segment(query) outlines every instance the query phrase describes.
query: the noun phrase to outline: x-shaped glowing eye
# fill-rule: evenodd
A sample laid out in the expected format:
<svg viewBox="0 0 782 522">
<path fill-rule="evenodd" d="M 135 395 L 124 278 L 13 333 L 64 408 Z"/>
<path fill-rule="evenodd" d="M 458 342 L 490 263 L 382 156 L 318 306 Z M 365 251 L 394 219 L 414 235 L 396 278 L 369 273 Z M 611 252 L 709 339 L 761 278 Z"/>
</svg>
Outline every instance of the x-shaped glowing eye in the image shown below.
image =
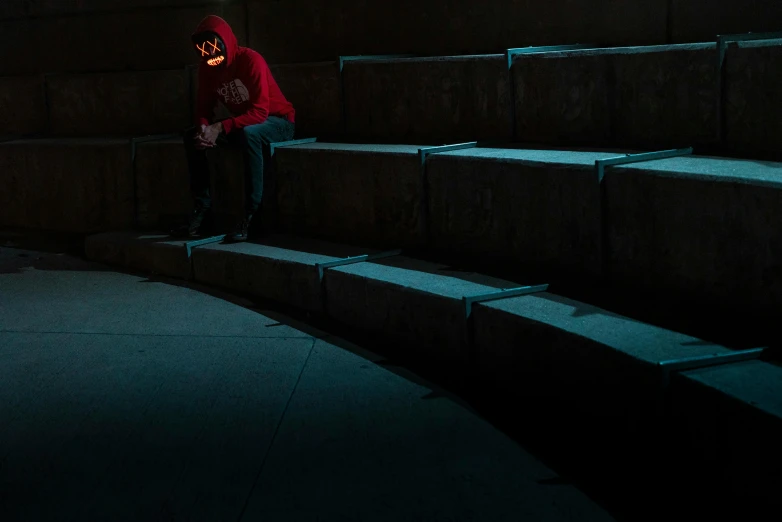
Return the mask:
<svg viewBox="0 0 782 522">
<path fill-rule="evenodd" d="M 208 44 L 215 52 L 220 52 L 220 47 L 219 49 L 217 38 L 215 38 L 214 43 L 207 41 L 200 46 L 197 43 L 196 48 L 202 52 L 201 56 L 207 56 L 212 54 L 205 49 Z"/>
</svg>

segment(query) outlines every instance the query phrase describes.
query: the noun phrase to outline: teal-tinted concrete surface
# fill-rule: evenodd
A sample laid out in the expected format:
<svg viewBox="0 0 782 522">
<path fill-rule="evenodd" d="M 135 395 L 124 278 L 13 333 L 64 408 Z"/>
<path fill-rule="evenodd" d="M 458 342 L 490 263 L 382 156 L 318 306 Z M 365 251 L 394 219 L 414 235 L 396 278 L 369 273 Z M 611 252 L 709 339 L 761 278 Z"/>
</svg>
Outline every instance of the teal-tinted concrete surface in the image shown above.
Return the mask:
<svg viewBox="0 0 782 522">
<path fill-rule="evenodd" d="M 251 308 L 247 301 L 175 284 L 117 272 L 67 256 L 4 248 L 0 250 L 0 519 L 11 521 L 155 520 L 410 521 L 612 520 L 609 514 L 518 445 L 455 400 L 419 379 L 411 380 L 380 365 L 372 353 L 310 328 L 296 329 L 278 315 Z"/>
</svg>

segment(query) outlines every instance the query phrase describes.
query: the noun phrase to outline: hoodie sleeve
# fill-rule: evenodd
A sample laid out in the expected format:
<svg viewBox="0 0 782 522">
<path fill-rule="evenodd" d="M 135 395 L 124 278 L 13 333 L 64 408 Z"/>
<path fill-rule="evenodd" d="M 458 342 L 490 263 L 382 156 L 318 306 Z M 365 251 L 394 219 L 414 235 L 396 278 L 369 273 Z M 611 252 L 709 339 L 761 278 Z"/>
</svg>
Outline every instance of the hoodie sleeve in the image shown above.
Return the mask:
<svg viewBox="0 0 782 522">
<path fill-rule="evenodd" d="M 263 60 L 260 56 L 257 56 L 248 63 L 248 81 L 246 85 L 250 99 L 251 105 L 247 111 L 239 116 L 227 119 L 222 121 L 224 133 L 228 134 L 234 130 L 248 126 L 262 123 L 267 120 L 270 110 L 270 99 L 269 76 L 268 68 Z"/>
<path fill-rule="evenodd" d="M 216 102 L 216 98 L 212 89 L 208 89 L 206 85 L 206 78 L 204 78 L 202 66 L 198 68 L 198 90 L 196 102 L 195 117 L 195 122 L 197 127 L 204 125 L 209 125 L 210 117 L 213 113 Z"/>
</svg>

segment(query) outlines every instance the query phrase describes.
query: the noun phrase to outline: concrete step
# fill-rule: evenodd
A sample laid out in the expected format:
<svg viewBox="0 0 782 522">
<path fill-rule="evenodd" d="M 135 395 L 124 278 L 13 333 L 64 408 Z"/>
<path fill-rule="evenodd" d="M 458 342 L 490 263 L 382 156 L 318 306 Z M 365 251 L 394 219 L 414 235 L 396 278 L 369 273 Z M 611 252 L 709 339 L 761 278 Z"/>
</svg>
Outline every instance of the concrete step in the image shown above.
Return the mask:
<svg viewBox="0 0 782 522">
<path fill-rule="evenodd" d="M 779 145 L 779 136 L 782 136 L 782 92 L 773 86 L 782 83 L 782 40 L 743 42 L 731 44 L 726 51 L 725 68 L 726 79 L 724 89 L 724 139 L 731 151 L 751 157 L 767 156 L 774 159 L 782 159 L 782 149 Z"/>
<path fill-rule="evenodd" d="M 509 73 L 505 55 L 490 55 L 425 58 L 399 58 L 346 62 L 343 74 L 347 138 L 351 141 L 437 143 L 467 141 L 512 141 L 563 146 L 617 146 L 653 149 L 692 146 L 742 154 L 782 159 L 773 138 L 782 120 L 782 95 L 778 94 L 776 73 L 760 74 L 765 70 L 776 71 L 782 52 L 782 39 L 730 46 L 725 57 L 724 74 L 717 69 L 717 45 L 710 43 L 562 51 L 516 55 Z M 720 78 L 725 77 L 725 98 L 720 93 Z M 724 124 L 719 112 L 724 111 Z"/>
<path fill-rule="evenodd" d="M 0 108 L 6 116 L 0 123 L 0 137 L 48 133 L 55 136 L 127 136 L 179 132 L 192 125 L 197 89 L 196 66 L 170 70 L 37 75 L 0 78 Z M 281 65 L 272 68 L 276 80 L 297 111 L 297 134 L 303 137 L 317 136 L 336 139 L 343 131 L 339 68 L 337 62 Z"/>
<path fill-rule="evenodd" d="M 771 318 L 782 309 L 777 250 L 782 249 L 772 224 L 780 221 L 780 164 L 695 156 L 665 159 L 608 168 L 600 185 L 594 161 L 615 157 L 621 152 L 475 148 L 429 155 L 423 168 L 417 146 L 316 143 L 276 149 L 273 169 L 266 178 L 263 222 L 278 223 L 280 231 L 331 241 L 357 243 L 377 249 L 412 248 L 465 262 L 513 267 L 512 273 L 528 273 L 554 282 L 601 282 L 654 297 L 669 296 L 682 302 L 756 314 L 758 318 Z M 6 226 L 88 232 L 131 224 L 135 196 L 136 224 L 146 229 L 171 226 L 192 209 L 184 152 L 179 138 L 131 143 L 124 140 L 54 140 L 9 142 L 2 145 L 4 207 L 0 224 Z M 214 208 L 221 226 L 230 226 L 242 208 L 244 189 L 242 160 L 237 151 L 228 150 L 212 155 Z M 40 190 L 55 183 L 56 190 Z"/>
<path fill-rule="evenodd" d="M 731 44 L 727 49 L 722 74 L 717 67 L 717 49 L 715 44 L 697 44 L 585 50 L 515 56 L 512 69 L 515 96 L 516 138 L 521 141 L 565 144 L 634 146 L 648 149 L 687 146 L 706 146 L 724 152 L 781 159 L 779 148 L 770 137 L 779 132 L 782 112 L 782 95 L 772 86 L 778 83 L 776 72 L 782 59 L 782 39 Z M 724 93 L 720 93 L 720 78 L 724 78 Z"/>
<path fill-rule="evenodd" d="M 191 261 L 193 280 L 245 294 L 276 301 L 330 318 L 351 328 L 393 341 L 394 358 L 422 361 L 457 382 L 488 383 L 516 405 L 514 414 L 524 416 L 527 411 L 556 409 L 563 424 L 573 431 L 584 418 L 590 418 L 590 436 L 607 440 L 609 451 L 622 452 L 629 437 L 637 441 L 622 459 L 634 459 L 646 450 L 643 441 L 660 433 L 657 428 L 679 429 L 685 420 L 690 438 L 675 440 L 709 465 L 721 464 L 723 474 L 752 467 L 761 471 L 750 477 L 742 474 L 743 489 L 771 491 L 780 485 L 777 469 L 781 462 L 777 441 L 782 427 L 782 367 L 757 361 L 677 374 L 666 389 L 658 363 L 674 359 L 732 353 L 728 348 L 639 322 L 546 292 L 474 304 L 468 320 L 463 298 L 526 284 L 530 281 L 505 281 L 401 256 L 324 269 L 321 282 L 316 264 L 377 251 L 277 235 L 259 244 L 196 246 L 188 259 L 185 247 L 162 237 L 156 240 L 123 233 L 94 235 L 86 241 L 89 258 L 146 271 L 162 271 L 169 262 L 168 274 L 185 276 L 181 268 Z M 705 446 L 721 449 L 728 440 L 710 430 L 714 423 L 727 424 L 740 419 L 745 437 L 762 432 L 764 449 L 743 453 L 744 461 L 725 461 L 720 454 L 701 451 Z M 701 423 L 695 423 L 683 415 L 695 408 Z M 718 413 L 731 411 L 730 417 L 720 417 Z M 706 446 L 717 439 L 718 446 Z M 657 426 L 651 434 L 644 430 Z"/>
<path fill-rule="evenodd" d="M 132 167 L 128 140 L 74 140 L 23 140 L 0 143 L 0 225 L 7 227 L 29 228 L 68 232 L 89 233 L 108 229 L 132 226 L 134 208 Z"/>
<path fill-rule="evenodd" d="M 229 22 L 241 44 L 247 43 L 245 9 L 242 3 L 225 3 L 206 5 L 200 2 L 198 6 L 170 7 L 154 7 L 138 10 L 120 10 L 112 12 L 73 13 L 69 15 L 0 20 L 0 31 L 20 49 L 25 49 L 25 53 L 11 53 L 0 65 L 0 76 L 22 75 L 41 73 L 172 69 L 195 63 L 197 59 L 189 38 L 199 22 L 208 14 L 219 14 Z"/>
<path fill-rule="evenodd" d="M 734 309 L 749 308 L 766 317 L 781 311 L 782 289 L 777 282 L 779 241 L 771 224 L 778 221 L 781 164 L 694 156 L 659 160 L 607 169 L 601 188 L 595 170 L 595 160 L 618 156 L 610 152 L 476 148 L 430 155 L 423 171 L 414 146 L 312 144 L 280 149 L 276 155 L 280 224 L 287 232 L 337 241 L 356 241 L 380 248 L 419 247 L 451 254 L 514 264 L 518 269 L 555 279 L 604 278 L 619 287 Z"/>
<path fill-rule="evenodd" d="M 280 223 L 284 230 L 335 241 L 353 241 L 369 246 L 411 247 L 421 245 L 425 240 L 425 231 L 422 214 L 425 197 L 417 145 L 373 145 L 316 143 L 309 145 L 291 147 L 289 151 L 280 149 L 276 152 L 277 178 L 277 193 Z"/>
<path fill-rule="evenodd" d="M 654 149 L 708 144 L 716 138 L 718 87 L 716 43 L 599 49 L 519 55 L 514 58 L 511 71 L 513 75 L 517 137 L 520 141 L 564 144 L 633 146 Z"/>
<path fill-rule="evenodd" d="M 372 142 L 427 143 L 480 140 L 508 141 L 512 139 L 512 104 L 507 62 L 504 55 L 469 56 L 428 58 L 406 58 L 372 61 L 345 62 L 343 73 L 347 135 L 351 139 L 361 138 Z"/>
<path fill-rule="evenodd" d="M 0 137 L 25 135 L 45 132 L 47 125 L 46 99 L 43 78 L 39 75 L 32 76 L 8 77 L 0 77 L 0 114 L 4 115 L 0 121 Z"/>
<path fill-rule="evenodd" d="M 504 142 L 512 141 L 559 146 L 635 147 L 648 150 L 687 146 L 758 159 L 782 159 L 773 136 L 782 131 L 782 101 L 775 75 L 782 58 L 782 39 L 732 44 L 727 50 L 722 74 L 718 72 L 716 43 L 549 52 L 517 55 L 509 72 L 505 55 L 380 59 L 345 62 L 341 73 L 337 61 L 273 66 L 273 72 L 284 93 L 297 108 L 297 135 L 337 141 L 436 144 L 465 141 Z M 172 70 L 46 75 L 45 99 L 40 95 L 40 76 L 0 78 L 0 102 L 15 106 L 0 131 L 0 135 L 47 130 L 55 135 L 128 135 L 169 132 L 190 125 L 197 88 L 194 67 Z M 720 89 L 720 78 L 724 76 L 724 89 Z"/>
</svg>

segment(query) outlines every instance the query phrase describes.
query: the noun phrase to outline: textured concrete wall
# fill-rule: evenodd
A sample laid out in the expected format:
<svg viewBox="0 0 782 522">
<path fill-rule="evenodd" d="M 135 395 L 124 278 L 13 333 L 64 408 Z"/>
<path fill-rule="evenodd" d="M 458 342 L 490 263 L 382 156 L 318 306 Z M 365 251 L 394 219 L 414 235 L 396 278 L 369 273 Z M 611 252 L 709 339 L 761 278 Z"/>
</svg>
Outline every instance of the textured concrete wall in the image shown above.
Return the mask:
<svg viewBox="0 0 782 522">
<path fill-rule="evenodd" d="M 342 105 L 339 67 L 335 61 L 309 64 L 285 65 L 272 67 L 272 74 L 286 97 L 296 108 L 296 137 L 318 137 L 322 139 L 339 136 L 343 133 Z"/>
<path fill-rule="evenodd" d="M 678 147 L 708 143 L 715 139 L 717 102 L 716 45 L 692 45 L 590 50 L 517 56 L 513 65 L 518 140 L 525 142 L 648 147 Z"/>
<path fill-rule="evenodd" d="M 344 67 L 345 111 L 348 137 L 372 141 L 423 144 L 427 143 L 440 144 L 450 141 L 469 141 L 477 139 L 508 141 L 512 135 L 512 110 L 507 62 L 501 54 L 488 56 L 366 62 L 347 62 Z"/>
<path fill-rule="evenodd" d="M 32 76 L 0 78 L 0 131 L 0 136 L 9 135 L 22 135 L 42 132 L 46 130 L 47 119 L 43 77 L 39 75 Z"/>
<path fill-rule="evenodd" d="M 82 136 L 123 135 L 128 136 L 180 131 L 192 122 L 190 105 L 188 72 L 184 69 L 169 71 L 155 71 L 124 73 L 57 75 L 47 78 L 47 92 L 50 108 L 50 130 L 55 135 Z"/>
<path fill-rule="evenodd" d="M 670 30 L 673 43 L 715 40 L 717 35 L 752 32 L 782 31 L 782 2 L 774 0 L 671 0 L 671 25 Z"/>
<path fill-rule="evenodd" d="M 747 43 L 729 48 L 726 55 L 725 134 L 727 146 L 736 152 L 753 156 L 762 156 L 778 160 L 782 159 L 782 68 L 782 39 L 772 42 Z"/>
<path fill-rule="evenodd" d="M 199 18 L 209 12 L 223 15 L 233 24 L 241 40 L 265 54 L 272 63 L 308 62 L 334 59 L 339 55 L 405 53 L 436 55 L 495 53 L 510 47 L 571 43 L 592 43 L 604 45 L 635 45 L 711 41 L 720 33 L 780 30 L 782 4 L 776 0 L 631 0 L 497 0 L 487 4 L 471 0 L 443 0 L 423 2 L 411 0 L 222 0 L 3 0 L 0 9 L 0 30 L 32 55 L 38 68 L 20 57 L 8 56 L 0 66 L 0 75 L 126 67 L 135 68 L 144 63 L 160 68 L 179 67 L 192 60 L 187 37 Z M 139 36 L 143 41 L 128 45 L 129 36 Z M 82 52 L 98 41 L 88 56 Z"/>
<path fill-rule="evenodd" d="M 666 0 L 562 0 L 543 2 L 536 0 L 505 0 L 483 3 L 472 0 L 446 0 L 422 2 L 411 0 L 343 0 L 324 2 L 301 0 L 250 2 L 249 10 L 251 33 L 249 42 L 276 63 L 333 59 L 336 55 L 403 53 L 435 55 L 495 53 L 509 47 L 585 42 L 612 44 L 633 44 L 664 43 L 666 36 Z"/>
<path fill-rule="evenodd" d="M 230 5 L 216 11 L 214 7 L 150 9 L 126 13 L 120 12 L 0 21 L 0 32 L 22 52 L 7 53 L 0 65 L 0 76 L 37 73 L 125 70 L 141 70 L 178 68 L 198 60 L 188 37 L 203 17 L 211 13 L 222 14 L 232 26 L 241 42 L 246 42 L 245 8 L 241 5 Z"/>
<path fill-rule="evenodd" d="M 193 6 L 200 6 L 211 4 L 218 9 L 221 5 L 242 3 L 244 0 L 4 0 L 0 5 L 0 19 L 5 18 L 29 16 L 48 16 L 124 10 L 132 10 L 140 8 L 151 8 Z"/>
<path fill-rule="evenodd" d="M 132 224 L 133 212 L 133 185 L 128 142 L 124 140 L 104 140 L 100 141 L 74 140 L 63 142 L 41 140 L 12 142 L 0 144 L 0 216 L 2 226 L 84 233 L 126 228 Z"/>
</svg>

